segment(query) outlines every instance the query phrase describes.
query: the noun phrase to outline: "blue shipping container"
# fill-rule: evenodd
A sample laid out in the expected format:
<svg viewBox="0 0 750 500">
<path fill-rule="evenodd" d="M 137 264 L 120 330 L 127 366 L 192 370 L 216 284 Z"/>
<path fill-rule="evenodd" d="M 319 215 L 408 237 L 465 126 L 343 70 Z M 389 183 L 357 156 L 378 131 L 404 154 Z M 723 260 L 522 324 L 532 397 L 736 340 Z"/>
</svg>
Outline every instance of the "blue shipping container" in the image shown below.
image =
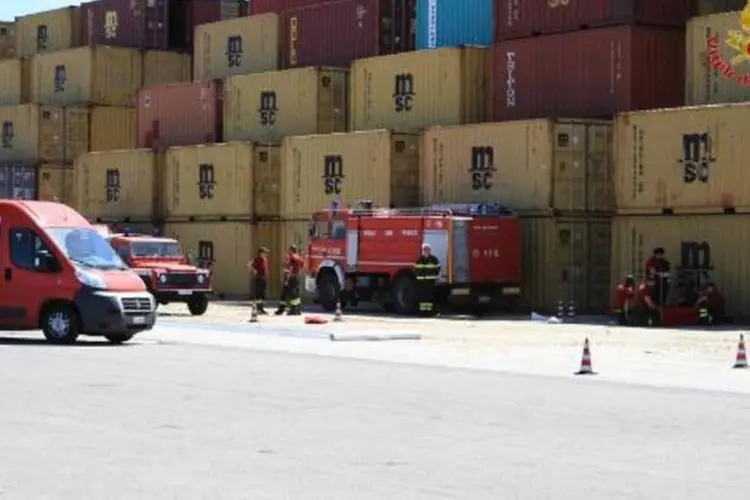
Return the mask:
<svg viewBox="0 0 750 500">
<path fill-rule="evenodd" d="M 416 13 L 416 41 L 418 50 L 463 45 L 491 45 L 493 41 L 493 0 L 417 0 Z"/>
</svg>

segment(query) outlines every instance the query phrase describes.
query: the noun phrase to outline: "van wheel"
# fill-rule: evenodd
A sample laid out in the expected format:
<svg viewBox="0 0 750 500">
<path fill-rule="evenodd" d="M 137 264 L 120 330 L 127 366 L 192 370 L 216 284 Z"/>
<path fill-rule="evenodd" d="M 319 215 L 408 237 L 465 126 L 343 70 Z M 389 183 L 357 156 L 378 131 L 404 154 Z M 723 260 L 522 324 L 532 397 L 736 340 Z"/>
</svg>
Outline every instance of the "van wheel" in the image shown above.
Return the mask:
<svg viewBox="0 0 750 500">
<path fill-rule="evenodd" d="M 397 277 L 393 284 L 393 289 L 394 309 L 397 314 L 404 315 L 411 315 L 416 313 L 416 281 L 414 277 L 408 274 L 404 274 Z"/>
<path fill-rule="evenodd" d="M 47 341 L 53 344 L 62 345 L 71 345 L 75 343 L 80 333 L 80 327 L 79 320 L 76 313 L 72 307 L 62 304 L 48 306 L 44 311 L 41 320 L 41 327 Z"/>
<path fill-rule="evenodd" d="M 124 334 L 109 334 L 104 336 L 110 343 L 119 345 L 129 341 L 133 338 L 135 334 L 126 333 Z"/>
<path fill-rule="evenodd" d="M 208 306 L 208 298 L 204 295 L 196 295 L 189 300 L 187 304 L 191 315 L 199 316 L 204 314 L 207 310 Z"/>
</svg>

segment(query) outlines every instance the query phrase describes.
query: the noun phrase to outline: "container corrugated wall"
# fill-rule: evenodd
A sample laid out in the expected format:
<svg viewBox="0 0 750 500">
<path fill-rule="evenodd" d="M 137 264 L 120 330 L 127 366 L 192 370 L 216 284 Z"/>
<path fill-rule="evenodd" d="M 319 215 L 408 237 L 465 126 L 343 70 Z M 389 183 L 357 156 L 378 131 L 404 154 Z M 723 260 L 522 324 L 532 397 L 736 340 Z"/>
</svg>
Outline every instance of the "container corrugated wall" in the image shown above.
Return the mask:
<svg viewBox="0 0 750 500">
<path fill-rule="evenodd" d="M 10 59 L 16 57 L 16 23 L 12 22 L 4 22 L 0 21 L 0 60 Z"/>
<path fill-rule="evenodd" d="M 663 247 L 674 271 L 678 274 L 686 272 L 693 276 L 700 273 L 704 279 L 712 280 L 722 292 L 727 301 L 727 315 L 750 319 L 750 296 L 747 284 L 750 280 L 750 262 L 744 249 L 750 245 L 750 215 L 697 215 L 656 217 L 636 216 L 619 216 L 614 219 L 612 245 L 613 263 L 611 281 L 622 280 L 626 274 L 631 273 L 638 277 L 643 277 L 645 263 L 654 248 Z"/>
<path fill-rule="evenodd" d="M 163 216 L 168 220 L 175 218 L 191 218 L 216 219 L 220 217 L 251 220 L 253 208 L 253 164 L 255 152 L 253 143 L 230 143 L 173 148 L 167 150 L 164 177 L 164 209 Z"/>
<path fill-rule="evenodd" d="M 143 85 L 148 85 L 161 84 L 190 81 L 192 76 L 192 67 L 190 55 L 181 53 L 162 51 L 145 51 L 143 54 Z"/>
<path fill-rule="evenodd" d="M 446 48 L 435 50 L 414 52 L 359 60 L 354 63 L 351 73 L 350 130 L 366 130 L 386 128 L 405 133 L 416 133 L 429 126 L 466 124 L 484 121 L 486 117 L 486 50 L 482 48 Z"/>
<path fill-rule="evenodd" d="M 744 8 L 747 4 L 747 0 L 695 0 L 694 11 L 694 15 L 699 16 L 703 16 L 732 11 L 738 11 Z"/>
<path fill-rule="evenodd" d="M 142 49 L 156 49 L 165 50 L 169 48 L 169 41 L 170 31 L 180 27 L 171 23 L 169 17 L 171 1 L 166 0 L 98 0 L 91 2 L 81 4 L 82 15 L 85 25 L 83 36 L 84 44 L 90 45 L 101 44 Z"/>
<path fill-rule="evenodd" d="M 39 133 L 39 154 L 38 159 L 43 162 L 71 165 L 77 156 L 88 151 L 89 147 L 90 114 L 87 108 L 40 108 Z"/>
<path fill-rule="evenodd" d="M 43 104 L 64 106 L 89 105 L 132 106 L 138 89 L 142 81 L 142 53 L 134 49 L 99 46 L 91 48 L 87 47 L 33 56 L 31 77 L 32 85 L 32 100 Z"/>
<path fill-rule="evenodd" d="M 416 17 L 416 49 L 420 50 L 463 45 L 490 45 L 493 40 L 493 6 L 494 0 L 476 0 L 471 2 L 464 0 L 417 0 Z"/>
<path fill-rule="evenodd" d="M 136 148 L 136 113 L 135 108 L 107 106 L 92 106 L 90 110 L 90 142 L 89 149 L 93 152 Z"/>
<path fill-rule="evenodd" d="M 614 209 L 612 123 L 608 121 L 552 120 L 547 119 L 449 127 L 435 127 L 427 129 L 421 137 L 421 198 L 423 203 L 482 203 L 496 201 L 523 213 L 549 213 L 554 210 L 565 212 L 610 212 Z"/>
<path fill-rule="evenodd" d="M 27 59 L 9 59 L 0 61 L 0 106 L 16 105 L 28 103 L 30 98 L 29 94 L 30 88 L 30 61 Z"/>
<path fill-rule="evenodd" d="M 0 198 L 11 198 L 25 200 L 33 200 L 37 198 L 37 164 L 25 162 L 9 162 L 0 164 Z"/>
<path fill-rule="evenodd" d="M 25 105 L 0 107 L 0 122 L 1 126 L 0 133 L 0 162 L 17 161 L 38 161 L 39 156 L 40 110 L 38 106 L 30 104 Z"/>
<path fill-rule="evenodd" d="M 59 9 L 51 10 L 16 18 L 16 57 L 28 57 L 41 53 L 50 53 L 82 46 L 82 17 L 81 8 L 72 6 Z"/>
<path fill-rule="evenodd" d="M 566 309 L 569 302 L 573 302 L 577 313 L 607 313 L 610 298 L 611 234 L 611 220 L 607 218 L 565 218 L 521 217 L 522 246 L 525 257 L 522 261 L 522 297 L 524 305 L 537 312 L 555 313 L 559 301 L 564 301 Z"/>
<path fill-rule="evenodd" d="M 39 166 L 37 173 L 38 184 L 37 199 L 44 201 L 51 201 L 63 203 L 75 209 L 77 202 L 77 197 L 75 193 L 76 186 L 75 169 L 64 165 L 46 164 Z"/>
<path fill-rule="evenodd" d="M 741 102 L 750 100 L 750 71 L 746 63 L 746 46 L 741 41 L 744 36 L 739 11 L 702 17 L 694 18 L 688 24 L 687 33 L 686 100 L 688 104 L 699 105 L 717 103 Z"/>
<path fill-rule="evenodd" d="M 194 60 L 194 80 L 205 80 L 266 71 L 278 70 L 279 23 L 277 14 L 270 13 L 262 15 L 235 19 L 198 26 L 195 33 Z"/>
<path fill-rule="evenodd" d="M 155 201 L 159 193 L 156 171 L 159 167 L 159 155 L 149 150 L 140 149 L 104 152 L 87 153 L 80 156 L 76 162 L 77 178 L 76 194 L 77 198 L 77 207 L 82 214 L 92 218 L 115 219 L 131 218 L 148 220 L 154 217 L 156 205 Z"/>
<path fill-rule="evenodd" d="M 750 155 L 750 142 L 746 139 L 750 104 L 729 105 L 660 110 L 619 115 L 615 123 L 616 145 L 615 178 L 617 212 L 656 214 L 668 209 L 678 213 L 721 213 L 725 208 L 750 212 L 750 178 L 743 168 L 738 168 Z"/>
<path fill-rule="evenodd" d="M 345 132 L 347 125 L 348 91 L 348 70 L 331 68 L 304 68 L 231 77 L 226 80 L 224 96 L 224 137 L 225 141 L 247 140 L 265 142 L 276 142 L 285 136 L 340 132 Z"/>
</svg>

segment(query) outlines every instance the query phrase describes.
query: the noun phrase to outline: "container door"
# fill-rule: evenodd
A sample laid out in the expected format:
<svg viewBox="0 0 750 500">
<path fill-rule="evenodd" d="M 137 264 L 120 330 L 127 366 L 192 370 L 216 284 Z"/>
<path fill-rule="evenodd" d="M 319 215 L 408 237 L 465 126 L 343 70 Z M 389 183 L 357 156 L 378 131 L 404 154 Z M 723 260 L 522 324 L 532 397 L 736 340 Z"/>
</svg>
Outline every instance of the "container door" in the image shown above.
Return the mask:
<svg viewBox="0 0 750 500">
<path fill-rule="evenodd" d="M 426 229 L 424 232 L 424 239 L 423 241 L 431 246 L 432 254 L 439 260 L 441 267 L 440 277 L 439 280 L 442 281 L 447 280 L 447 266 L 448 248 L 449 242 L 448 231 L 443 229 Z"/>
<path fill-rule="evenodd" d="M 470 279 L 469 258 L 468 225 L 469 219 L 454 219 L 452 226 L 452 268 L 453 274 L 452 279 L 453 283 L 469 283 Z"/>
</svg>

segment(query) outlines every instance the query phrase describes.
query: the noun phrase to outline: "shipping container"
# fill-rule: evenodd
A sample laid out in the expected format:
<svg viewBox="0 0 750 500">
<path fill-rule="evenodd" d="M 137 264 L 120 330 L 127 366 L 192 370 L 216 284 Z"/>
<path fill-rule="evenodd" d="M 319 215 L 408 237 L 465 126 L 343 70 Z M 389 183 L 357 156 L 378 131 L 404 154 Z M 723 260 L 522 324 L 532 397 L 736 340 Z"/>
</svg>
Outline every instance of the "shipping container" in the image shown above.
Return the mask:
<svg viewBox="0 0 750 500">
<path fill-rule="evenodd" d="M 136 113 L 135 108 L 106 106 L 95 106 L 90 108 L 90 138 L 89 151 L 94 152 L 127 149 L 133 149 L 137 147 L 136 136 Z"/>
<path fill-rule="evenodd" d="M 267 293 L 268 299 L 280 299 L 282 290 L 281 273 L 283 266 L 283 261 L 290 245 L 296 245 L 302 254 L 307 254 L 309 219 L 295 219 L 288 220 L 261 221 L 257 223 L 255 244 L 253 248 L 252 257 L 256 257 L 258 248 L 262 246 L 268 248 L 269 272 Z M 303 286 L 302 292 L 303 298 L 306 294 Z"/>
<path fill-rule="evenodd" d="M 306 7 L 316 5 L 320 3 L 323 3 L 327 0 L 252 0 L 249 5 L 249 15 L 257 15 L 272 12 L 277 13 L 281 13 L 292 8 Z"/>
<path fill-rule="evenodd" d="M 86 153 L 80 156 L 76 163 L 76 205 L 79 211 L 87 217 L 111 219 L 150 219 L 154 217 L 160 190 L 157 180 L 157 170 L 163 168 L 161 155 L 144 149 Z"/>
<path fill-rule="evenodd" d="M 98 0 L 81 4 L 85 26 L 83 33 L 83 42 L 87 45 L 104 45 L 144 49 L 166 50 L 170 48 L 169 39 L 169 0 Z"/>
<path fill-rule="evenodd" d="M 214 295 L 220 298 L 231 298 L 248 297 L 250 293 L 250 279 L 246 264 L 254 257 L 253 249 L 255 245 L 255 226 L 248 222 L 179 222 L 165 224 L 164 232 L 165 236 L 177 239 L 185 255 L 189 257 L 192 263 L 203 268 L 211 269 Z"/>
<path fill-rule="evenodd" d="M 86 105 L 132 106 L 138 89 L 143 79 L 142 72 L 142 56 L 139 50 L 115 47 L 95 46 L 37 55 L 32 60 L 31 78 L 32 86 L 31 94 L 33 102 L 44 104 L 61 106 Z"/>
<path fill-rule="evenodd" d="M 745 39 L 740 12 L 731 12 L 703 17 L 693 18 L 688 25 L 687 36 L 686 101 L 691 105 L 750 101 L 750 69 L 747 64 L 747 43 Z M 750 6 L 746 15 L 750 21 Z"/>
<path fill-rule="evenodd" d="M 2 126 L 0 133 L 0 162 L 5 163 L 11 161 L 22 161 L 37 162 L 39 158 L 40 114 L 40 109 L 37 105 L 27 104 L 26 105 L 8 106 L 0 107 L 0 122 Z"/>
<path fill-rule="evenodd" d="M 244 140 L 275 142 L 285 136 L 340 132 L 345 132 L 347 127 L 348 89 L 348 70 L 331 68 L 312 68 L 306 68 L 231 77 L 226 80 L 224 96 L 224 139 L 228 141 Z"/>
<path fill-rule="evenodd" d="M 747 0 L 695 0 L 693 3 L 693 16 L 705 16 L 713 14 L 742 10 L 747 4 Z"/>
<path fill-rule="evenodd" d="M 16 44 L 16 23 L 12 22 L 6 22 L 0 21 L 0 60 L 11 59 L 17 57 Z"/>
<path fill-rule="evenodd" d="M 348 67 L 357 59 L 410 51 L 415 45 L 413 29 L 413 0 L 340 0 L 286 10 L 281 15 L 281 68 L 313 66 Z"/>
<path fill-rule="evenodd" d="M 684 102 L 685 34 L 682 30 L 641 27 L 616 27 L 511 41 L 494 45 L 492 49 L 491 92 L 494 114 L 492 121 L 502 121 L 516 119 L 540 118 L 549 116 L 599 118 L 611 117 L 615 112 L 679 106 Z"/>
<path fill-rule="evenodd" d="M 416 50 L 431 49 L 442 47 L 453 47 L 463 45 L 490 45 L 493 41 L 493 22 L 494 0 L 416 0 Z"/>
<path fill-rule="evenodd" d="M 677 213 L 720 213 L 726 210 L 750 211 L 750 177 L 740 167 L 750 155 L 750 143 L 747 139 L 747 129 L 750 104 L 741 104 L 680 108 L 619 115 L 615 123 L 615 180 L 616 206 L 619 213 L 628 214 L 638 213 L 655 214 L 670 211 Z"/>
<path fill-rule="evenodd" d="M 89 110 L 85 108 L 44 108 L 39 108 L 39 154 L 36 158 L 43 162 L 50 163 L 57 163 L 63 165 L 72 165 L 77 156 L 89 151 L 89 143 L 90 117 Z"/>
<path fill-rule="evenodd" d="M 30 60 L 22 58 L 0 60 L 0 106 L 6 106 L 24 104 L 29 102 L 30 82 Z"/>
<path fill-rule="evenodd" d="M 267 162 L 257 161 L 255 170 L 256 186 L 256 214 L 278 216 L 289 219 L 309 216 L 313 212 L 324 209 L 335 199 L 346 205 L 352 205 L 362 199 L 369 199 L 379 206 L 415 206 L 419 204 L 419 182 L 418 135 L 394 134 L 386 130 L 373 131 L 290 137 L 285 138 L 282 143 L 281 168 L 276 167 L 272 159 L 271 148 L 259 148 L 258 154 L 266 156 Z"/>
<path fill-rule="evenodd" d="M 516 0 L 496 0 L 495 18 L 496 40 L 501 41 L 545 34 L 573 31 L 605 26 L 640 24 L 683 28 L 690 15 L 693 0 L 591 0 L 546 0 L 534 2 L 520 2 Z"/>
<path fill-rule="evenodd" d="M 175 52 L 159 51 L 145 51 L 143 54 L 143 85 L 151 85 L 191 81 L 192 73 L 192 65 L 190 55 Z"/>
<path fill-rule="evenodd" d="M 556 313 L 559 302 L 563 301 L 566 311 L 572 301 L 576 313 L 600 314 L 606 312 L 610 302 L 611 246 L 611 220 L 607 218 L 565 218 L 525 217 L 521 219 L 523 252 L 522 269 L 522 303 L 533 311 L 551 314 Z"/>
<path fill-rule="evenodd" d="M 138 147 L 157 148 L 218 142 L 222 141 L 222 85 L 219 80 L 212 81 L 167 84 L 144 87 L 137 94 L 137 139 Z"/>
<path fill-rule="evenodd" d="M 193 36 L 197 27 L 204 24 L 212 23 L 234 19 L 246 16 L 248 11 L 248 5 L 247 0 L 222 0 L 216 1 L 194 0 L 190 0 L 184 12 L 184 18 L 177 22 L 184 22 L 186 25 L 184 42 L 177 43 L 177 40 L 172 41 L 180 48 L 192 49 L 194 43 Z M 173 12 L 170 12 L 170 25 L 174 26 L 175 21 Z"/>
<path fill-rule="evenodd" d="M 38 184 L 37 199 L 44 201 L 52 201 L 65 204 L 76 209 L 77 198 L 75 194 L 76 184 L 75 174 L 76 170 L 70 166 L 58 165 L 44 164 L 39 166 L 37 173 Z"/>
<path fill-rule="evenodd" d="M 50 53 L 82 46 L 82 36 L 83 30 L 81 9 L 75 5 L 58 9 L 45 11 L 16 18 L 16 57 L 28 57 L 42 53 Z"/>
<path fill-rule="evenodd" d="M 750 215 L 695 215 L 691 216 L 619 216 L 613 220 L 612 251 L 612 267 L 611 282 L 622 280 L 629 272 L 640 279 L 644 276 L 646 262 L 656 247 L 664 247 L 666 259 L 671 263 L 674 287 L 681 282 L 703 284 L 710 281 L 715 283 L 726 299 L 727 313 L 731 316 L 745 320 L 750 319 L 750 289 L 747 285 L 750 280 L 750 269 L 747 252 L 742 251 L 750 242 Z"/>
<path fill-rule="evenodd" d="M 26 162 L 5 162 L 0 164 L 0 198 L 6 198 L 28 200 L 35 200 L 37 197 L 37 164 Z"/>
<path fill-rule="evenodd" d="M 229 218 L 235 220 L 251 220 L 253 208 L 253 168 L 255 149 L 252 143 L 242 142 L 170 148 L 166 153 L 163 196 L 164 204 L 164 211 L 162 215 L 166 220 L 197 218 L 216 220 L 220 218 Z"/>
<path fill-rule="evenodd" d="M 350 130 L 370 130 L 384 128 L 406 133 L 416 133 L 429 126 L 438 125 L 453 125 L 482 122 L 486 120 L 486 67 L 487 53 L 485 49 L 461 47 L 415 52 L 357 60 L 353 65 L 351 72 L 350 107 Z"/>
<path fill-rule="evenodd" d="M 422 202 L 427 203 L 479 203 L 496 202 L 522 213 L 579 212 L 611 212 L 614 207 L 613 178 L 613 134 L 611 121 L 560 120 L 541 119 L 534 120 L 447 127 L 435 127 L 427 129 L 422 136 L 420 151 Z"/>
<path fill-rule="evenodd" d="M 278 70 L 279 40 L 279 17 L 275 14 L 271 13 L 258 16 L 246 17 L 202 25 L 196 28 L 193 65 L 195 80 L 205 80 L 221 78 L 238 75 Z"/>
</svg>

